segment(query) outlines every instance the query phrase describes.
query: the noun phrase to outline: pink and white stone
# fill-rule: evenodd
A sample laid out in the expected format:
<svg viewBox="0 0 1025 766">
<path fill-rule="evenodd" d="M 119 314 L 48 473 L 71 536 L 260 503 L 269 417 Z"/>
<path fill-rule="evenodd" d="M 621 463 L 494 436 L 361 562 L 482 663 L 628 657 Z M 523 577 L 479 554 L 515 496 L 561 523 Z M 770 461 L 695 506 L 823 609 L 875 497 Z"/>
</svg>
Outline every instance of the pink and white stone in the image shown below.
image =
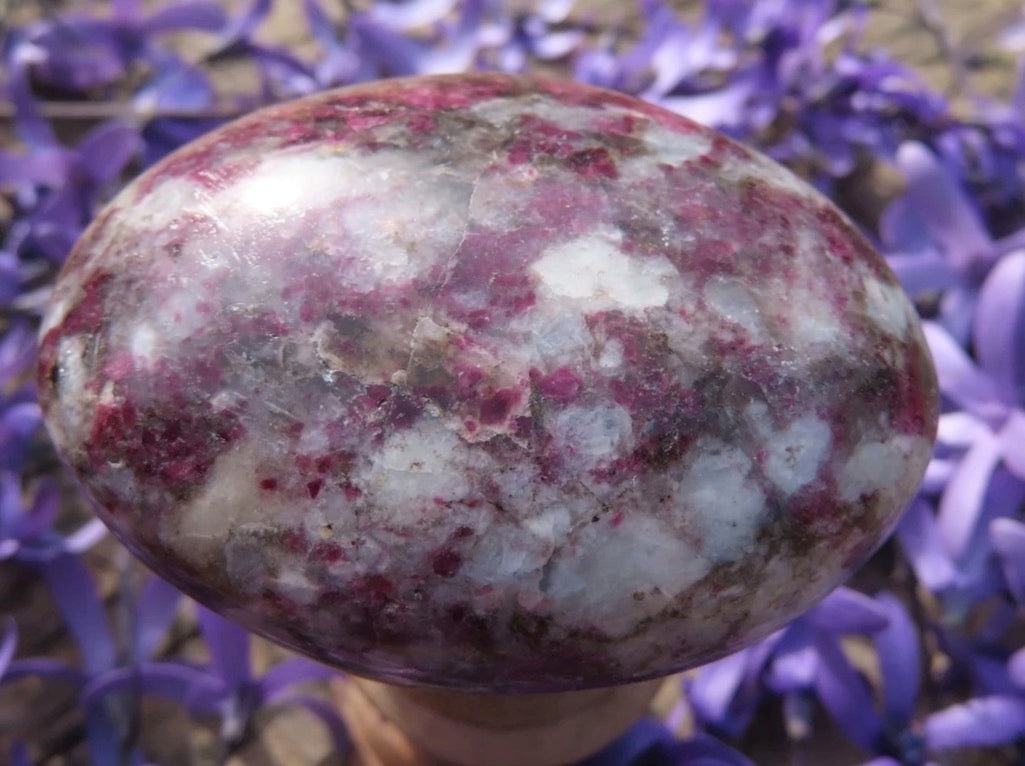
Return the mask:
<svg viewBox="0 0 1025 766">
<path fill-rule="evenodd" d="M 780 167 L 706 128 L 626 96 L 543 78 L 474 75 L 386 81 L 331 92 L 257 112 L 179 151 L 132 183 L 89 228 L 63 271 L 43 328 L 38 385 L 50 432 L 115 534 L 160 574 L 227 616 L 318 659 L 387 680 L 510 692 L 598 686 L 656 676 L 712 659 L 765 635 L 820 599 L 878 546 L 915 489 L 931 452 L 938 402 L 932 365 L 912 308 L 879 256 L 831 204 Z"/>
</svg>

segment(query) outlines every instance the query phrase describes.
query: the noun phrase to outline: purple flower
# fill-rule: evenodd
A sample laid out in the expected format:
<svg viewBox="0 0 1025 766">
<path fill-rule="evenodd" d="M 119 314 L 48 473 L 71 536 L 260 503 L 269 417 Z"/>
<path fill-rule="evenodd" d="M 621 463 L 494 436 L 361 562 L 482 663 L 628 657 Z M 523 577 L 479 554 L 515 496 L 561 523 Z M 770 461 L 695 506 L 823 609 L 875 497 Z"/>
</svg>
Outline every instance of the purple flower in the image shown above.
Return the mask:
<svg viewBox="0 0 1025 766">
<path fill-rule="evenodd" d="M 1019 607 L 1025 608 L 1025 524 L 1016 519 L 1001 518 L 993 520 L 988 528 L 991 541 L 1001 563 L 1005 582 L 1009 593 Z"/>
<path fill-rule="evenodd" d="M 124 76 L 134 60 L 147 58 L 155 49 L 154 40 L 167 33 L 185 30 L 217 31 L 225 24 L 225 16 L 219 4 L 200 0 L 179 3 L 157 10 L 148 16 L 142 14 L 141 3 L 134 0 L 121 0 L 112 4 L 113 13 L 105 18 L 72 14 L 38 20 L 19 32 L 17 45 L 30 46 L 35 53 L 32 64 L 34 76 L 44 83 L 53 87 L 80 93 L 92 89 L 110 85 Z"/>
<path fill-rule="evenodd" d="M 19 215 L 5 236 L 2 247 L 21 268 L 21 263 L 37 257 L 52 263 L 61 263 L 109 189 L 138 151 L 138 139 L 135 129 L 124 123 L 112 120 L 89 131 L 73 151 L 59 143 L 46 122 L 37 118 L 35 102 L 26 92 L 17 101 L 19 108 L 17 124 L 25 140 L 26 151 L 17 154 L 0 152 L 0 184 L 17 190 L 16 207 Z"/>
<path fill-rule="evenodd" d="M 20 476 L 10 471 L 0 470 L 0 561 L 11 558 L 25 562 L 48 563 L 69 553 L 78 553 L 88 549 L 106 534 L 106 529 L 98 519 L 90 520 L 69 535 L 61 535 L 52 528 L 57 516 L 60 500 L 57 490 L 51 483 L 44 481 L 37 486 L 30 501 L 26 502 Z"/>
<path fill-rule="evenodd" d="M 179 702 L 197 717 L 216 716 L 221 720 L 220 740 L 225 753 L 230 753 L 249 736 L 254 713 L 267 705 L 291 705 L 303 708 L 319 719 L 329 730 L 337 752 L 345 752 L 349 746 L 348 735 L 336 709 L 324 698 L 292 688 L 310 681 L 319 681 L 338 676 L 338 671 L 300 657 L 284 660 L 259 677 L 253 675 L 250 660 L 251 637 L 246 631 L 201 607 L 197 607 L 201 631 L 210 654 L 210 662 L 204 667 L 176 661 L 141 661 L 136 664 L 115 669 L 94 680 L 85 691 L 84 700 L 91 702 L 115 693 L 136 689 Z"/>
<path fill-rule="evenodd" d="M 1009 695 L 993 695 L 984 697 L 978 697 L 931 714 L 924 723 L 925 737 L 931 751 L 955 748 L 996 746 L 1012 742 L 1025 735 L 1025 698 Z"/>
<path fill-rule="evenodd" d="M 842 586 L 831 593 L 818 605 L 783 629 L 747 649 L 702 667 L 686 686 L 688 698 L 699 723 L 713 731 L 736 737 L 746 730 L 763 698 L 768 695 L 778 695 L 791 700 L 789 710 L 795 715 L 810 715 L 810 709 L 798 700 L 815 692 L 820 678 L 838 651 L 840 637 L 852 633 L 869 634 L 885 629 L 888 619 L 886 607 L 867 596 Z M 810 728 L 810 719 L 800 720 L 794 719 L 787 721 L 789 729 L 804 731 Z"/>
<path fill-rule="evenodd" d="M 18 659 L 9 664 L 4 681 L 29 676 L 38 676 L 71 684 L 78 690 L 91 757 L 94 763 L 122 763 L 124 753 L 133 751 L 132 743 L 126 740 L 131 728 L 133 689 L 121 690 L 116 694 L 94 694 L 90 688 L 103 684 L 104 677 L 118 671 L 122 652 L 127 658 L 127 670 L 151 654 L 172 620 L 181 594 L 153 577 L 144 588 L 134 609 L 133 634 L 124 646 L 119 646 L 107 620 L 91 574 L 77 555 L 66 553 L 39 562 L 39 572 L 46 582 L 69 631 L 78 645 L 81 658 L 81 667 L 58 660 L 43 658 Z M 132 762 L 141 762 L 138 753 L 133 753 Z"/>
</svg>

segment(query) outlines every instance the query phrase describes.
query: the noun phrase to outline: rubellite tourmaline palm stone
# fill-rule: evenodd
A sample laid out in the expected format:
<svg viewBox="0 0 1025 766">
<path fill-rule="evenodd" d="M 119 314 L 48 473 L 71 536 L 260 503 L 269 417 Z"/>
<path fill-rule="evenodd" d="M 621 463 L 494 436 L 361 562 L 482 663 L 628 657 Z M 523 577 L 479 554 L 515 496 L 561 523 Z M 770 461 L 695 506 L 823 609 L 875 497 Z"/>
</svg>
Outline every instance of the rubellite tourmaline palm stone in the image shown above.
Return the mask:
<svg viewBox="0 0 1025 766">
<path fill-rule="evenodd" d="M 131 184 L 91 225 L 63 270 L 41 333 L 40 395 L 52 436 L 117 536 L 164 577 L 242 624 L 322 660 L 384 679 L 497 691 L 534 691 L 599 686 L 663 674 L 722 655 L 775 629 L 834 587 L 880 543 L 915 489 L 930 455 L 937 410 L 935 375 L 913 310 L 881 258 L 829 202 L 777 165 L 698 125 L 629 97 L 550 79 L 478 75 L 384 81 L 331 92 L 256 112 L 175 153 Z"/>
</svg>

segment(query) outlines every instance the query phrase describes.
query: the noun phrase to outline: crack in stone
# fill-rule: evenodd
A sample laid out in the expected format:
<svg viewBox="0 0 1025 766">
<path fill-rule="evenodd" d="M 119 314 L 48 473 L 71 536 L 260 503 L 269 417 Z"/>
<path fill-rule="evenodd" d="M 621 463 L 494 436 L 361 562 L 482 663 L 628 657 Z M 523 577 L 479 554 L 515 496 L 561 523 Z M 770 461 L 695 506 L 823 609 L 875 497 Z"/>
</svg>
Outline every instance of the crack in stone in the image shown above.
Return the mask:
<svg viewBox="0 0 1025 766">
<path fill-rule="evenodd" d="M 481 169 L 473 180 L 468 198 L 466 219 L 458 241 L 448 257 L 444 270 L 444 275 L 429 302 L 418 318 L 418 322 L 425 318 L 433 319 L 438 298 L 451 279 L 460 250 L 468 235 L 472 221 L 472 214 L 475 198 L 486 169 Z M 405 380 L 411 374 L 418 350 L 414 327 L 414 335 L 410 337 L 410 351 L 405 370 Z"/>
</svg>

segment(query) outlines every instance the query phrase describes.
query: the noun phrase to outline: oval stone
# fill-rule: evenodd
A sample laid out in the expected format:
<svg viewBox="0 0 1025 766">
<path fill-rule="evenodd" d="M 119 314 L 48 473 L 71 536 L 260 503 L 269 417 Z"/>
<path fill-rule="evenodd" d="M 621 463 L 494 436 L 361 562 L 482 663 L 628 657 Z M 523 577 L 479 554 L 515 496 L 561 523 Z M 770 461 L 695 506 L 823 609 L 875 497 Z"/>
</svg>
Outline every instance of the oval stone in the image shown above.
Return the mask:
<svg viewBox="0 0 1025 766">
<path fill-rule="evenodd" d="M 256 112 L 172 154 L 125 189 L 87 230 L 62 271 L 42 332 L 38 387 L 50 432 L 113 532 L 152 568 L 196 598 L 242 624 L 317 659 L 381 679 L 507 692 L 580 688 L 640 680 L 708 661 L 764 636 L 816 602 L 877 548 L 914 492 L 931 453 L 938 406 L 934 371 L 914 311 L 882 259 L 829 201 L 773 162 L 686 119 L 623 95 L 541 77 L 467 75 L 382 81 L 326 93 Z"/>
</svg>

